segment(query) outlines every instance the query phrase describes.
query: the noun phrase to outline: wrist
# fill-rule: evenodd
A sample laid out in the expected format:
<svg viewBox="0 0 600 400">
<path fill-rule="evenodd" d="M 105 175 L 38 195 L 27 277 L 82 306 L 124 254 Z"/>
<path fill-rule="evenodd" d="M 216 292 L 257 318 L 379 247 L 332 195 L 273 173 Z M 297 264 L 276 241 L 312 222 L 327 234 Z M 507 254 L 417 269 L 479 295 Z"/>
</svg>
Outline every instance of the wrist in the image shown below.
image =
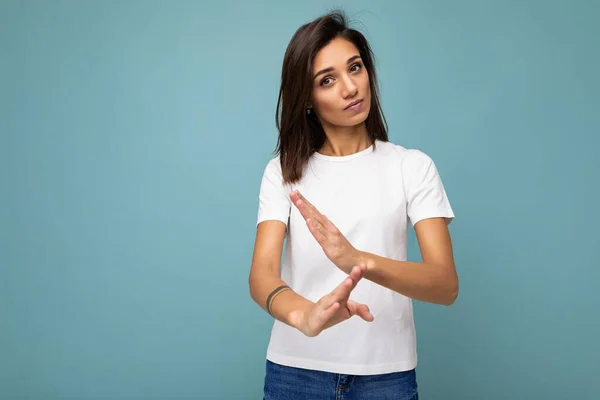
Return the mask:
<svg viewBox="0 0 600 400">
<path fill-rule="evenodd" d="M 367 268 L 367 273 L 371 272 L 375 267 L 376 265 L 375 258 L 374 260 L 373 254 L 366 252 L 362 251 L 358 251 L 357 257 L 357 261 L 356 265 L 359 265 L 364 264 Z"/>
<path fill-rule="evenodd" d="M 345 261 L 335 264 L 344 272 L 349 274 L 355 266 L 358 266 L 362 263 L 366 263 L 366 258 L 365 253 L 356 249 L 352 249 L 351 254 L 346 254 Z"/>
<path fill-rule="evenodd" d="M 288 313 L 287 317 L 287 321 L 288 325 L 292 326 L 292 327 L 304 332 L 305 327 L 306 323 L 306 318 L 309 308 L 313 303 L 308 301 L 306 303 L 301 305 L 298 307 L 293 309 Z"/>
</svg>

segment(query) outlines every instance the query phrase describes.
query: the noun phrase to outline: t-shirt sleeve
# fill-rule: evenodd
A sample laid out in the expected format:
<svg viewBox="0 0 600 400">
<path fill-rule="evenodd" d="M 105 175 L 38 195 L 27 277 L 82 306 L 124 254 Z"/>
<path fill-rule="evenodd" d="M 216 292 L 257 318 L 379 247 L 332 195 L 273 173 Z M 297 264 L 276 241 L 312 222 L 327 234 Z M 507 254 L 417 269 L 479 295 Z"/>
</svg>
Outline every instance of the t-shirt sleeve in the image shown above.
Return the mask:
<svg viewBox="0 0 600 400">
<path fill-rule="evenodd" d="M 404 185 L 407 203 L 407 214 L 413 226 L 418 222 L 427 218 L 441 217 L 445 218 L 448 224 L 453 220 L 455 216 L 446 193 L 444 186 L 437 168 L 433 160 L 426 154 L 420 150 L 412 149 L 406 151 L 402 169 L 403 173 Z"/>
<path fill-rule="evenodd" d="M 291 209 L 291 202 L 288 195 L 289 191 L 286 185 L 283 185 L 281 167 L 278 159 L 273 159 L 267 165 L 264 171 L 260 187 L 258 208 L 257 225 L 261 222 L 268 220 L 279 220 L 288 225 L 289 217 Z"/>
</svg>

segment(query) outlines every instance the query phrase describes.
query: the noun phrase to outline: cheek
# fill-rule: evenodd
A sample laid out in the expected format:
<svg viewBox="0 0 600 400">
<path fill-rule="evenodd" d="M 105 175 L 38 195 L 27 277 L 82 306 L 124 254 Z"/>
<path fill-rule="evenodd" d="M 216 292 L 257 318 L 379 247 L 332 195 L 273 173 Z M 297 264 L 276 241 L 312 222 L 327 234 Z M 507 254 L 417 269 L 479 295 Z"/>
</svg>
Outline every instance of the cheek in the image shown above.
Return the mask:
<svg viewBox="0 0 600 400">
<path fill-rule="evenodd" d="M 370 85 L 369 78 L 367 74 L 366 73 L 361 81 L 362 91 L 364 93 L 368 93 L 370 96 Z"/>
<path fill-rule="evenodd" d="M 339 108 L 339 98 L 334 89 L 330 90 L 322 90 L 315 96 L 314 100 L 317 110 L 321 115 L 325 115 L 329 113 L 334 112 Z"/>
</svg>

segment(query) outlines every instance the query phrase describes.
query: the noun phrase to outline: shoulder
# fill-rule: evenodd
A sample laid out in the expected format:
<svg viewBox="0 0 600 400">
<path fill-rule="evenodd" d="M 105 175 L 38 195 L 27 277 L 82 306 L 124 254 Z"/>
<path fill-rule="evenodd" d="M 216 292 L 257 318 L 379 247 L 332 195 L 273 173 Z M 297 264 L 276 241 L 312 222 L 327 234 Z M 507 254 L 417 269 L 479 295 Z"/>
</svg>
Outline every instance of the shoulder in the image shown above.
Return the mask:
<svg viewBox="0 0 600 400">
<path fill-rule="evenodd" d="M 280 188 L 286 188 L 289 192 L 289 184 L 283 184 L 283 175 L 280 158 L 279 156 L 275 156 L 267 161 L 266 165 L 264 167 L 262 178 L 262 185 L 265 186 L 265 185 Z"/>
<path fill-rule="evenodd" d="M 385 142 L 379 141 L 376 148 L 381 149 L 380 154 L 384 156 L 389 156 L 394 158 L 404 168 L 412 169 L 417 168 L 426 167 L 433 164 L 433 160 L 427 153 L 420 149 L 414 148 L 410 148 L 391 142 Z"/>
<path fill-rule="evenodd" d="M 270 158 L 267 162 L 264 167 L 264 175 L 277 176 L 282 176 L 282 170 L 281 165 L 280 156 L 277 156 Z"/>
</svg>

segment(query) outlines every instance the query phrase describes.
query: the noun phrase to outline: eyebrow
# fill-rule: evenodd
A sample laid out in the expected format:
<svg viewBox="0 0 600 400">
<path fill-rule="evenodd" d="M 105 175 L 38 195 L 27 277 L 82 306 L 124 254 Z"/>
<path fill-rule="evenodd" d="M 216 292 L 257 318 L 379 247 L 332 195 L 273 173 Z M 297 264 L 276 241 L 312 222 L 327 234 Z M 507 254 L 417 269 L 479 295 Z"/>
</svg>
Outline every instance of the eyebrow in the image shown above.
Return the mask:
<svg viewBox="0 0 600 400">
<path fill-rule="evenodd" d="M 316 79 L 319 75 L 327 73 L 332 71 L 335 69 L 332 67 L 328 67 L 317 72 L 313 77 L 313 79 Z M 348 64 L 360 58 L 360 55 L 355 55 L 347 60 L 347 64 Z"/>
</svg>

